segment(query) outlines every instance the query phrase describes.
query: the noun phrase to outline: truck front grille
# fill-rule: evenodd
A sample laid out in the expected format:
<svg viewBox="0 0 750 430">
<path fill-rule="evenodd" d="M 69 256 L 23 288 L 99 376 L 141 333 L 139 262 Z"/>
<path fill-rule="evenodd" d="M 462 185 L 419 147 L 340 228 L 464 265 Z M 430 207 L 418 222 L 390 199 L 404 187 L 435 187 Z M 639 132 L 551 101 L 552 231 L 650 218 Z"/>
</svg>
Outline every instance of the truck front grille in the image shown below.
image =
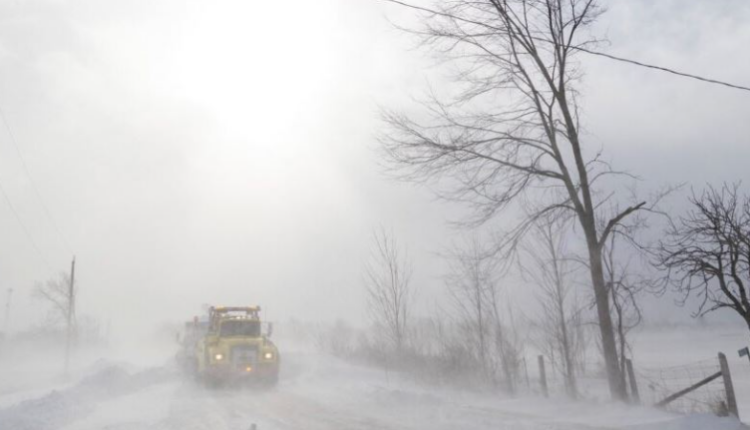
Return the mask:
<svg viewBox="0 0 750 430">
<path fill-rule="evenodd" d="M 236 346 L 232 348 L 231 355 L 231 362 L 235 367 L 239 366 L 254 365 L 258 362 L 258 350 L 257 346 Z"/>
</svg>

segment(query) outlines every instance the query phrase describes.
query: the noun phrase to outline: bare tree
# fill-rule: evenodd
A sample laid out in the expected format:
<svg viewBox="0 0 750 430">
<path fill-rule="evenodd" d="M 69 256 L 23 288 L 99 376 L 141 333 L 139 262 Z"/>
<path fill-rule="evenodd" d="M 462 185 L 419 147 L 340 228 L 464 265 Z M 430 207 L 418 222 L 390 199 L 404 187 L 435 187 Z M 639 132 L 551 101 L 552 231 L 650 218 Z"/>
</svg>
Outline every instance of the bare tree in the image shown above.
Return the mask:
<svg viewBox="0 0 750 430">
<path fill-rule="evenodd" d="M 581 366 L 577 362 L 581 355 L 576 349 L 584 344 L 576 337 L 583 333 L 580 329 L 583 306 L 579 305 L 577 298 L 573 293 L 575 267 L 571 265 L 570 252 L 567 248 L 566 234 L 570 233 L 570 218 L 540 219 L 535 226 L 532 234 L 533 240 L 526 248 L 525 254 L 531 262 L 530 266 L 521 265 L 522 271 L 539 289 L 538 297 L 542 313 L 541 326 L 550 354 L 560 356 L 562 372 L 564 376 L 566 390 L 569 396 L 577 397 L 576 371 Z"/>
<path fill-rule="evenodd" d="M 497 290 L 493 290 L 491 300 L 495 325 L 495 349 L 500 358 L 500 363 L 504 377 L 506 388 L 512 395 L 516 390 L 517 382 L 520 376 L 520 369 L 522 364 L 524 343 L 517 327 L 512 305 L 506 301 L 505 312 L 506 318 L 501 318 L 499 298 Z"/>
<path fill-rule="evenodd" d="M 465 338 L 470 342 L 469 349 L 480 366 L 481 375 L 494 383 L 498 382 L 498 371 L 501 371 L 507 391 L 513 392 L 517 371 L 520 361 L 520 352 L 517 339 L 513 330 L 509 330 L 502 316 L 503 302 L 501 301 L 496 270 L 496 262 L 485 252 L 477 239 L 473 238 L 462 247 L 455 247 L 450 263 L 450 272 L 446 277 L 446 282 L 456 307 L 459 325 L 465 328 Z"/>
<path fill-rule="evenodd" d="M 496 287 L 488 260 L 483 258 L 479 243 L 475 239 L 470 241 L 466 249 L 458 249 L 454 252 L 450 266 L 450 272 L 446 279 L 447 286 L 457 308 L 460 324 L 467 328 L 466 336 L 472 343 L 470 350 L 476 351 L 476 358 L 480 365 L 483 377 L 495 378 L 491 351 L 493 315 L 492 304 L 489 299 L 494 296 L 492 292 Z"/>
<path fill-rule="evenodd" d="M 383 114 L 390 131 L 381 137 L 381 147 L 396 173 L 406 180 L 438 180 L 443 197 L 465 202 L 474 210 L 475 216 L 465 222 L 469 225 L 481 224 L 520 199 L 539 203 L 539 209 L 521 222 L 507 235 L 501 249 L 515 244 L 539 217 L 568 211 L 576 216 L 586 243 L 589 265 L 610 389 L 613 397 L 625 399 L 625 388 L 621 381 L 602 259 L 602 248 L 612 230 L 625 218 L 644 207 L 644 201 L 628 205 L 601 224 L 599 208 L 615 194 L 601 189 L 600 182 L 607 175 L 619 174 L 602 161 L 599 154 L 587 147 L 582 136 L 576 87 L 580 74 L 575 58 L 577 53 L 598 42 L 586 32 L 602 11 L 595 0 L 494 0 L 435 2 L 431 8 L 413 6 L 397 0 L 385 0 L 418 10 L 424 26 L 409 30 L 456 67 L 454 94 L 446 96 L 432 94 L 425 105 L 431 117 L 419 121 L 398 112 L 388 111 Z"/>
<path fill-rule="evenodd" d="M 689 200 L 692 207 L 686 214 L 672 223 L 659 247 L 657 265 L 667 270 L 666 285 L 670 285 L 683 294 L 683 304 L 693 293 L 701 299 L 695 316 L 701 316 L 718 309 L 731 309 L 742 317 L 750 330 L 750 302 L 748 298 L 750 282 L 750 197 L 739 194 L 739 184 L 725 184 L 719 189 L 709 187 L 700 195 L 693 194 Z"/>
<path fill-rule="evenodd" d="M 71 348 L 76 329 L 76 291 L 74 277 L 75 259 L 70 273 L 62 272 L 56 277 L 50 279 L 43 283 L 37 283 L 34 288 L 33 293 L 35 297 L 46 302 L 51 306 L 50 315 L 54 323 L 61 320 L 65 323 L 66 334 L 65 341 L 65 361 L 64 363 L 66 375 L 68 372 Z"/>
<path fill-rule="evenodd" d="M 62 322 L 66 324 L 69 319 L 72 320 L 74 315 L 75 293 L 75 289 L 70 288 L 71 279 L 69 273 L 61 272 L 56 276 L 44 282 L 39 282 L 35 284 L 33 291 L 33 296 L 38 299 L 44 302 L 50 306 L 50 317 L 54 323 Z"/>
<path fill-rule="evenodd" d="M 414 297 L 414 291 L 411 284 L 412 266 L 405 250 L 401 249 L 392 234 L 381 228 L 373 233 L 373 248 L 370 260 L 365 267 L 365 286 L 367 294 L 368 310 L 374 323 L 388 339 L 397 351 L 402 351 L 406 345 L 408 324 L 411 316 L 411 307 Z"/>
</svg>

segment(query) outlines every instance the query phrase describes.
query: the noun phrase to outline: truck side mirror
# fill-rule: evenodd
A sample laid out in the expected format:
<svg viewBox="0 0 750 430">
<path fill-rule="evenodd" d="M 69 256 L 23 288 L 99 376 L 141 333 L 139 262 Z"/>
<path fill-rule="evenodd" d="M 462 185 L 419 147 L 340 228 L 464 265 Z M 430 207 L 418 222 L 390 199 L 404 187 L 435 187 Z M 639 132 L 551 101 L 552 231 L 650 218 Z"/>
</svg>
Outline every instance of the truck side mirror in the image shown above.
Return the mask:
<svg viewBox="0 0 750 430">
<path fill-rule="evenodd" d="M 273 332 L 273 323 L 271 322 L 268 323 L 267 333 L 267 337 L 271 337 Z"/>
</svg>

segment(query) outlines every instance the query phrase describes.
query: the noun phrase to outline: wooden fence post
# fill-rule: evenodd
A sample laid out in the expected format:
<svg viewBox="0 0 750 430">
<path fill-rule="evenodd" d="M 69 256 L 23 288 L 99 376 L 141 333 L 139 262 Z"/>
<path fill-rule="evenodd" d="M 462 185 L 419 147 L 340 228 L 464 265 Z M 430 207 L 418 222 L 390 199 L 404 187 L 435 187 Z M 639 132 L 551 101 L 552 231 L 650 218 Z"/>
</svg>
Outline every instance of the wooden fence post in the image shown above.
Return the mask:
<svg viewBox="0 0 750 430">
<path fill-rule="evenodd" d="M 525 375 L 525 379 L 527 387 L 527 390 L 530 390 L 530 382 L 528 370 L 527 361 L 525 357 L 524 356 L 523 360 Z"/>
<path fill-rule="evenodd" d="M 547 397 L 549 396 L 544 362 L 544 358 L 542 355 L 538 355 L 538 360 L 540 376 L 540 380 L 543 397 Z"/>
<path fill-rule="evenodd" d="M 730 372 L 726 357 L 724 353 L 719 353 L 718 356 L 721 368 L 721 372 L 724 383 L 725 391 L 726 391 L 727 405 L 728 412 L 735 417 L 739 418 L 738 409 L 734 390 Z"/>
<path fill-rule="evenodd" d="M 636 404 L 640 404 L 640 398 L 635 374 L 633 368 L 632 360 L 625 358 L 626 370 L 628 375 L 631 391 L 631 401 Z"/>
</svg>

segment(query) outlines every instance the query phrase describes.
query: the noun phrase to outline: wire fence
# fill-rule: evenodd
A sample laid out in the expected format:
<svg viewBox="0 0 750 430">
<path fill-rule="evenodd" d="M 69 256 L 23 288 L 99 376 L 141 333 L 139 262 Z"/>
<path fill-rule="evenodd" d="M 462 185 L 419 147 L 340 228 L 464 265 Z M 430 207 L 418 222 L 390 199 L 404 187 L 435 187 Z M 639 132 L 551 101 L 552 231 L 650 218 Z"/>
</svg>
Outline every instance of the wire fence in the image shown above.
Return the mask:
<svg viewBox="0 0 750 430">
<path fill-rule="evenodd" d="M 636 372 L 641 399 L 644 403 L 656 405 L 673 395 L 703 381 L 711 380 L 705 384 L 676 398 L 663 406 L 664 408 L 675 412 L 686 413 L 700 413 L 711 412 L 721 415 L 726 415 L 726 393 L 723 378 L 714 376 L 721 375 L 722 370 L 718 359 L 710 359 L 679 366 L 659 368 L 639 368 Z"/>
<path fill-rule="evenodd" d="M 718 357 L 675 366 L 639 367 L 635 363 L 632 381 L 626 371 L 625 382 L 631 401 L 660 407 L 673 412 L 688 414 L 693 413 L 712 413 L 726 416 L 729 412 L 729 404 L 720 361 Z M 602 360 L 588 360 L 577 364 L 574 370 L 575 380 L 575 389 L 570 389 L 570 383 L 562 366 L 558 363 L 545 357 L 543 369 L 537 356 L 532 359 L 526 358 L 522 367 L 522 374 L 518 386 L 520 391 L 538 395 L 553 397 L 569 396 L 573 391 L 579 398 L 602 399 L 609 397 L 607 374 Z M 634 395 L 633 382 L 638 394 Z"/>
<path fill-rule="evenodd" d="M 596 360 L 579 361 L 573 370 L 575 377 L 576 392 L 578 396 L 586 398 L 594 398 L 603 396 L 608 393 L 606 373 L 603 363 Z M 546 394 L 552 397 L 567 396 L 571 394 L 566 379 L 566 372 L 561 363 L 545 357 L 544 362 L 546 386 Z M 519 391 L 539 395 L 545 395 L 538 356 L 526 358 L 522 361 L 522 375 L 518 384 Z"/>
</svg>

